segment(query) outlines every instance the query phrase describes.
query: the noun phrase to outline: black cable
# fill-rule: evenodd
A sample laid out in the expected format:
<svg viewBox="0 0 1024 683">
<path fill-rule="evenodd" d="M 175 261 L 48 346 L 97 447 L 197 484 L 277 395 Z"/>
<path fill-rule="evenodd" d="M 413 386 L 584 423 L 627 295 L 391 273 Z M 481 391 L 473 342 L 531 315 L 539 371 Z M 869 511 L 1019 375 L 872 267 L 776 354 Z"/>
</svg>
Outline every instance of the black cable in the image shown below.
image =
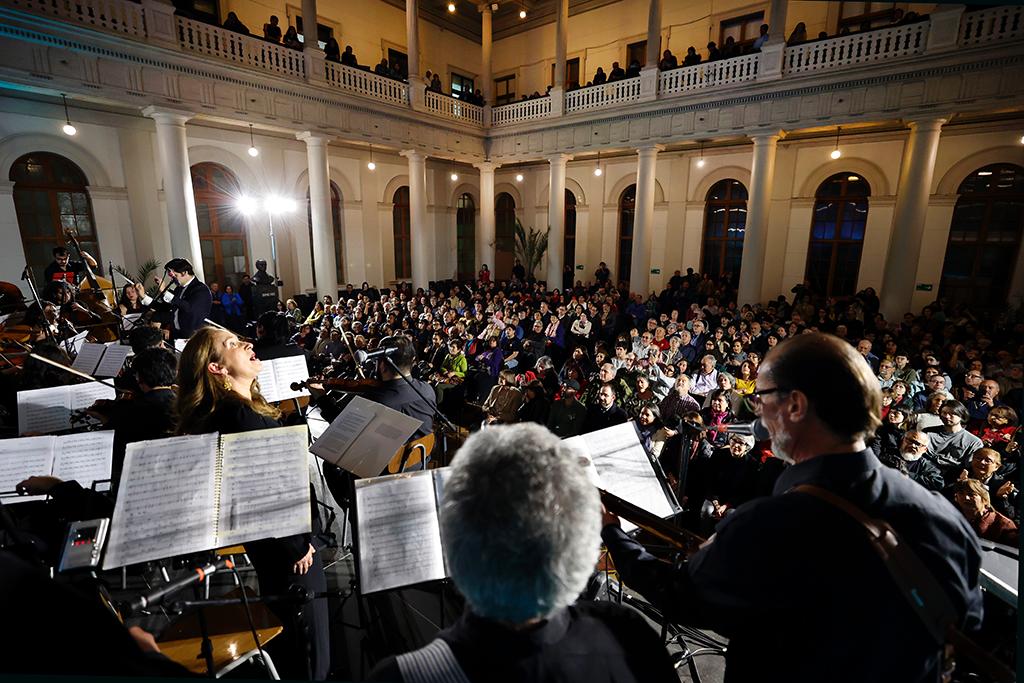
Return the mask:
<svg viewBox="0 0 1024 683">
<path fill-rule="evenodd" d="M 231 570 L 241 590 L 241 597 L 251 632 L 253 636 L 255 644 L 268 675 L 268 677 L 272 679 L 267 659 L 262 647 L 254 622 L 251 612 L 245 585 L 241 581 L 240 577 L 234 563 L 231 563 Z"/>
</svg>

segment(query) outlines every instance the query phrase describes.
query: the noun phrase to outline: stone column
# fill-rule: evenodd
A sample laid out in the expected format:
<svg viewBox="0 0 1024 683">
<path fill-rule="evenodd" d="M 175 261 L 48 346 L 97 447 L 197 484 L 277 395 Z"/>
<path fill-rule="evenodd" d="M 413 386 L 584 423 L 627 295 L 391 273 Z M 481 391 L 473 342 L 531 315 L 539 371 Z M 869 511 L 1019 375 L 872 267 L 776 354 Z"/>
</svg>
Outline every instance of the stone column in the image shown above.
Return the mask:
<svg viewBox="0 0 1024 683">
<path fill-rule="evenodd" d="M 495 170 L 499 165 L 493 162 L 488 161 L 474 164 L 480 172 L 480 219 L 475 241 L 476 249 L 476 268 L 479 269 L 482 264 L 486 263 L 491 271 L 495 271 L 496 232 L 495 209 Z"/>
<path fill-rule="evenodd" d="M 550 92 L 551 102 L 551 116 L 561 116 L 564 111 L 564 98 L 566 74 L 568 7 L 569 0 L 557 0 L 556 11 L 555 56 L 555 64 L 553 84 Z"/>
<path fill-rule="evenodd" d="M 432 272 L 431 263 L 432 259 L 427 246 L 426 165 L 425 167 L 426 155 L 417 150 L 405 150 L 400 153 L 407 158 L 409 163 L 410 222 L 411 251 L 413 288 L 427 289 Z"/>
<path fill-rule="evenodd" d="M 880 294 L 881 311 L 889 322 L 898 322 L 910 309 L 918 270 L 923 232 L 941 129 L 947 119 L 933 118 L 909 122 L 910 133 L 906 142 L 900 169 L 892 231 Z"/>
<path fill-rule="evenodd" d="M 646 49 L 646 63 L 641 72 L 640 100 L 654 100 L 657 96 L 657 91 L 659 72 L 658 65 L 660 61 L 662 5 L 661 0 L 649 0 L 649 8 L 647 42 Z"/>
<path fill-rule="evenodd" d="M 660 145 L 650 145 L 638 149 L 638 168 L 631 258 L 630 265 L 630 291 L 643 294 L 645 298 L 649 292 L 650 270 L 650 260 L 653 226 L 655 195 L 655 182 L 657 154 L 664 148 Z"/>
<path fill-rule="evenodd" d="M 561 277 L 563 268 L 564 252 L 564 240 L 565 228 L 564 223 L 566 172 L 566 165 L 571 156 L 566 154 L 555 154 L 548 157 L 550 174 L 549 183 L 548 223 L 550 231 L 548 237 L 547 262 L 547 289 L 561 288 Z"/>
<path fill-rule="evenodd" d="M 328 294 L 336 301 L 338 293 L 337 268 L 335 256 L 337 249 L 334 239 L 333 220 L 332 214 L 328 156 L 328 144 L 331 138 L 326 135 L 306 131 L 296 135 L 297 139 L 304 141 L 306 145 L 308 169 L 310 212 L 312 228 L 313 266 L 318 296 Z"/>
<path fill-rule="evenodd" d="M 406 13 L 408 80 L 410 91 L 410 104 L 415 109 L 422 109 L 424 105 L 426 85 L 420 68 L 419 49 L 418 0 L 406 0 Z"/>
<path fill-rule="evenodd" d="M 185 123 L 195 115 L 190 112 L 153 106 L 144 108 L 142 113 L 155 121 L 159 162 L 163 183 L 168 227 L 173 257 L 187 258 L 193 264 L 197 277 L 205 282 L 194 195 L 188 157 Z"/>
<path fill-rule="evenodd" d="M 481 54 L 481 89 L 484 99 L 484 104 L 488 106 L 493 104 L 492 47 L 492 10 L 489 0 L 480 6 L 480 11 L 482 15 Z"/>
<path fill-rule="evenodd" d="M 788 0 L 772 0 L 767 20 L 769 28 L 769 38 L 761 49 L 760 62 L 758 73 L 758 80 L 776 80 L 782 78 L 782 71 L 786 36 L 786 27 Z"/>
<path fill-rule="evenodd" d="M 777 144 L 780 137 L 778 133 L 767 133 L 753 136 L 753 153 L 746 219 L 737 299 L 738 305 L 760 303 L 762 296 L 764 261 L 766 250 L 768 219 Z"/>
</svg>

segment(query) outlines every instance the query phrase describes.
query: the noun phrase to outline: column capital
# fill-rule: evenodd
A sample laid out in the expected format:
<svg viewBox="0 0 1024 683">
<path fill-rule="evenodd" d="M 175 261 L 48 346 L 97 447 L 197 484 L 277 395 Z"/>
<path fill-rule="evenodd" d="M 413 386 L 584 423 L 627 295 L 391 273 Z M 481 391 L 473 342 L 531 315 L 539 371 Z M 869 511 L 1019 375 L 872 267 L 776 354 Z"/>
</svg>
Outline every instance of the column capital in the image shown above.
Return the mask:
<svg viewBox="0 0 1024 683">
<path fill-rule="evenodd" d="M 150 105 L 142 109 L 141 113 L 145 116 L 153 119 L 159 123 L 178 125 L 183 125 L 191 119 L 195 117 L 195 113 L 190 111 L 154 105 Z"/>
<path fill-rule="evenodd" d="M 768 131 L 760 132 L 750 134 L 749 137 L 755 145 L 763 145 L 777 142 L 783 136 L 783 132 L 780 130 L 772 130 Z"/>
<path fill-rule="evenodd" d="M 545 157 L 552 165 L 559 164 L 563 166 L 570 160 L 574 157 L 570 154 L 564 153 L 555 153 L 548 155 Z"/>
<path fill-rule="evenodd" d="M 638 147 L 637 150 L 638 155 L 642 156 L 655 155 L 659 152 L 664 151 L 665 146 L 660 144 L 650 144 Z"/>
<path fill-rule="evenodd" d="M 904 117 L 903 122 L 913 130 L 929 131 L 941 129 L 942 125 L 948 122 L 951 116 L 921 116 L 919 117 Z"/>
<path fill-rule="evenodd" d="M 425 162 L 427 156 L 423 151 L 412 149 L 400 151 L 400 155 L 407 158 L 412 162 L 421 163 Z"/>
<path fill-rule="evenodd" d="M 490 0 L 489 1 L 478 4 L 477 8 L 480 13 L 493 13 Z"/>
<path fill-rule="evenodd" d="M 323 133 L 311 131 L 304 131 L 295 134 L 296 139 L 305 142 L 309 146 L 313 146 L 326 145 L 333 140 L 333 136 Z"/>
<path fill-rule="evenodd" d="M 482 172 L 494 172 L 501 164 L 491 161 L 485 161 L 481 162 L 473 163 L 473 166 Z"/>
</svg>

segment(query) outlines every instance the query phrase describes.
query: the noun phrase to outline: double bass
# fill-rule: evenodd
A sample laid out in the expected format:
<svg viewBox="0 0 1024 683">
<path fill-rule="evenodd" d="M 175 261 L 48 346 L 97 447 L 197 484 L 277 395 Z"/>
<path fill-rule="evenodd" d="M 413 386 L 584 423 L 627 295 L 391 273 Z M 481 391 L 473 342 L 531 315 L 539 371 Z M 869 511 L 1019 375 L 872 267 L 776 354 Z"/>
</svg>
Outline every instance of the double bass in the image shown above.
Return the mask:
<svg viewBox="0 0 1024 683">
<path fill-rule="evenodd" d="M 90 335 L 100 342 L 116 341 L 119 339 L 118 330 L 120 323 L 118 316 L 114 312 L 114 289 L 112 281 L 96 276 L 89 264 L 82 255 L 82 250 L 75 231 L 69 228 L 64 230 L 65 237 L 77 253 L 77 257 L 85 266 L 86 281 L 78 287 L 79 302 L 99 318 L 78 326 L 90 329 Z"/>
</svg>

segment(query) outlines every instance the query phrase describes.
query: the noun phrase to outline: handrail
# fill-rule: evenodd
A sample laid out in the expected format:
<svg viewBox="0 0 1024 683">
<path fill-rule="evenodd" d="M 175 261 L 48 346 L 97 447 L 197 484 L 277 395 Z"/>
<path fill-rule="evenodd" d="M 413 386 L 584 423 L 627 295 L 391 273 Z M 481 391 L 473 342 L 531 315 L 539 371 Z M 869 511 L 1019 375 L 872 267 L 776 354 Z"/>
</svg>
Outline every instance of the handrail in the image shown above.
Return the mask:
<svg viewBox="0 0 1024 683">
<path fill-rule="evenodd" d="M 800 44 L 785 49 L 783 61 L 783 74 L 795 74 L 872 63 L 887 59 L 910 56 L 925 53 L 930 22 L 923 21 L 916 23 L 879 29 Z"/>
<path fill-rule="evenodd" d="M 737 57 L 694 65 L 661 72 L 659 81 L 659 91 L 663 96 L 755 80 L 759 69 L 760 52 Z"/>
<path fill-rule="evenodd" d="M 30 12 L 59 18 L 101 29 L 139 38 L 147 37 L 142 5 L 121 0 L 7 0 L 6 4 L 16 9 L 23 9 Z"/>
<path fill-rule="evenodd" d="M 395 104 L 404 105 L 408 104 L 408 85 L 401 81 L 376 74 L 368 70 L 348 66 L 327 60 L 325 70 L 325 78 L 330 85 L 346 91 Z"/>
<path fill-rule="evenodd" d="M 639 100 L 641 77 L 637 76 L 604 84 L 582 88 L 565 93 L 565 112 L 570 113 Z"/>
<path fill-rule="evenodd" d="M 511 124 L 549 117 L 551 110 L 551 97 L 541 97 L 497 106 L 492 108 L 491 119 L 492 126 Z"/>
<path fill-rule="evenodd" d="M 962 17 L 959 45 L 964 46 L 972 46 L 1000 40 L 1019 38 L 1024 37 L 1024 7 L 1018 6 L 1001 6 L 980 10 L 965 12 Z"/>
<path fill-rule="evenodd" d="M 290 48 L 185 17 L 177 16 L 178 38 L 180 46 L 184 50 L 204 54 L 265 71 L 301 78 L 305 78 L 305 64 L 302 51 Z"/>
<path fill-rule="evenodd" d="M 429 90 L 425 90 L 425 106 L 428 111 L 453 119 L 474 123 L 481 125 L 483 121 L 483 107 L 465 102 L 459 99 Z"/>
</svg>

